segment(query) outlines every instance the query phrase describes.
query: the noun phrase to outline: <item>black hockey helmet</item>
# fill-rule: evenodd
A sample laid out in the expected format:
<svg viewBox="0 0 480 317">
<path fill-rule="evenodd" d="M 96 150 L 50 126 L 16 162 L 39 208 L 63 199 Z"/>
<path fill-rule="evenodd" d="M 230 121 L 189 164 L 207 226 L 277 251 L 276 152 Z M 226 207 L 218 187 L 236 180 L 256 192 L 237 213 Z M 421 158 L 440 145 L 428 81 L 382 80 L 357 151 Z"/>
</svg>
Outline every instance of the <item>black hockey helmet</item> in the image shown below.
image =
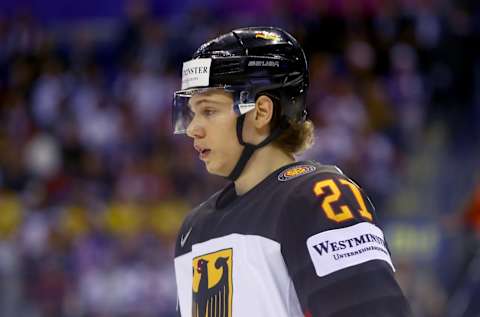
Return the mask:
<svg viewBox="0 0 480 317">
<path fill-rule="evenodd" d="M 250 27 L 235 30 L 220 36 L 202 45 L 193 55 L 193 59 L 184 63 L 182 74 L 182 90 L 175 92 L 173 118 L 174 133 L 185 133 L 187 127 L 191 120 L 191 115 L 188 105 L 188 99 L 197 92 L 210 88 L 222 88 L 233 93 L 234 99 L 234 111 L 240 115 L 245 113 L 254 108 L 256 98 L 263 92 L 272 94 L 280 99 L 281 114 L 294 121 L 301 121 L 305 119 L 305 98 L 308 85 L 308 68 L 304 52 L 295 39 L 288 33 L 278 28 L 268 27 Z"/>
<path fill-rule="evenodd" d="M 190 97 L 197 93 L 210 89 L 224 89 L 232 94 L 234 101 L 233 106 L 234 110 L 239 116 L 237 123 L 237 134 L 240 144 L 245 145 L 245 150 L 236 166 L 228 178 L 235 180 L 240 174 L 250 157 L 256 149 L 269 143 L 288 127 L 288 124 L 281 124 L 278 129 L 274 130 L 269 137 L 258 145 L 247 144 L 242 139 L 242 134 L 244 114 L 255 108 L 256 98 L 263 94 L 274 97 L 278 100 L 276 104 L 281 106 L 280 115 L 284 123 L 289 121 L 300 122 L 304 121 L 306 117 L 306 107 L 305 100 L 309 82 L 307 61 L 304 52 L 294 37 L 280 28 L 270 27 L 248 27 L 234 30 L 218 37 L 202 45 L 194 54 L 192 59 L 183 64 L 182 77 L 182 90 L 175 92 L 173 106 L 173 125 L 175 134 L 185 133 L 192 119 L 192 113 L 188 104 Z"/>
</svg>

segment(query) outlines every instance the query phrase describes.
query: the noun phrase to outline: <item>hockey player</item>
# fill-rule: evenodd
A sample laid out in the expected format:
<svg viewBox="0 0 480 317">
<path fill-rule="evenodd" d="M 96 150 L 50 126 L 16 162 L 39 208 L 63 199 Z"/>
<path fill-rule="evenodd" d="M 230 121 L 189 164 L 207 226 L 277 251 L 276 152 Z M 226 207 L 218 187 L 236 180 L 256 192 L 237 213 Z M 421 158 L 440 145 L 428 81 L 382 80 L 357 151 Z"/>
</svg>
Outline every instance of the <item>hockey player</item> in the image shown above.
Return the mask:
<svg viewBox="0 0 480 317">
<path fill-rule="evenodd" d="M 199 317 L 265 317 L 318 316 L 325 317 L 382 316 L 410 316 L 409 307 L 394 277 L 394 266 L 373 206 L 361 189 L 337 168 L 312 161 L 295 162 L 294 155 L 312 144 L 313 125 L 306 117 L 305 99 L 308 86 L 307 62 L 303 50 L 292 36 L 278 28 L 254 27 L 234 30 L 202 45 L 183 66 L 182 87 L 174 96 L 173 119 L 175 133 L 185 133 L 193 139 L 193 144 L 208 172 L 228 178 L 231 183 L 194 209 L 183 222 L 176 244 L 175 266 L 180 315 Z"/>
</svg>

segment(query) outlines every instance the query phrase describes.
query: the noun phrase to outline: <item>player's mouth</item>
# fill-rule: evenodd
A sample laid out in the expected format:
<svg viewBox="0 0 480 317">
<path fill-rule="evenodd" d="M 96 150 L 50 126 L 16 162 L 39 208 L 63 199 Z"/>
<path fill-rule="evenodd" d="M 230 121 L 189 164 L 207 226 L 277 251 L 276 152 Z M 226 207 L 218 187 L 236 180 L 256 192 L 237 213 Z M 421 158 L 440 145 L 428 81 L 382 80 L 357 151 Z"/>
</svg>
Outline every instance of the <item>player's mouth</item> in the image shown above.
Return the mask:
<svg viewBox="0 0 480 317">
<path fill-rule="evenodd" d="M 205 160 L 210 153 L 211 151 L 210 149 L 201 147 L 202 146 L 194 145 L 195 149 L 197 150 L 199 154 L 199 158 L 202 160 Z"/>
<path fill-rule="evenodd" d="M 199 158 L 202 160 L 206 159 L 209 154 L 212 151 L 209 149 L 205 149 L 200 152 L 199 153 Z"/>
</svg>

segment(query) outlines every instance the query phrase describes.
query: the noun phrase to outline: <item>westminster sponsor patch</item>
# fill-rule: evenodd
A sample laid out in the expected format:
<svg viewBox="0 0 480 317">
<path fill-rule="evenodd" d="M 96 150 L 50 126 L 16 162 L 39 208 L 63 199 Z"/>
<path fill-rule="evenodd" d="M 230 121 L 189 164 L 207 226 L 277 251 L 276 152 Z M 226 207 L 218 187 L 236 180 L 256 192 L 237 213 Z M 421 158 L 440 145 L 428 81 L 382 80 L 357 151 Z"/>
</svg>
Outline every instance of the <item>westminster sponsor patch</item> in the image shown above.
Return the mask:
<svg viewBox="0 0 480 317">
<path fill-rule="evenodd" d="M 339 270 L 373 260 L 379 260 L 387 262 L 395 272 L 386 244 L 382 230 L 376 226 L 367 222 L 363 222 L 349 227 L 322 232 L 312 236 L 307 239 L 307 247 L 317 275 L 321 277 L 328 275 Z"/>
<path fill-rule="evenodd" d="M 183 63 L 182 76 L 182 90 L 187 89 L 193 87 L 207 87 L 209 84 L 210 74 L 211 58 L 198 58 Z"/>
<path fill-rule="evenodd" d="M 278 180 L 281 181 L 287 181 L 312 172 L 316 170 L 316 166 L 312 165 L 298 165 L 289 168 L 281 172 L 278 176 Z"/>
</svg>

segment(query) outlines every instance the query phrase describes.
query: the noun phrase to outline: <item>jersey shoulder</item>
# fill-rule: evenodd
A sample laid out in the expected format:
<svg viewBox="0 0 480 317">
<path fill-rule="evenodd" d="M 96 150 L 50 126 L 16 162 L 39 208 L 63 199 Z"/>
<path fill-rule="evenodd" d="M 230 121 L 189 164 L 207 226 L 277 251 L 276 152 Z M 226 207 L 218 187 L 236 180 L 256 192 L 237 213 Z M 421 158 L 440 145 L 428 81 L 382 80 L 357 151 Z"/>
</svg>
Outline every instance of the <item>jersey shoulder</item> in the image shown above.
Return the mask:
<svg viewBox="0 0 480 317">
<path fill-rule="evenodd" d="M 293 217 L 301 219 L 306 222 L 314 222 L 325 230 L 340 228 L 366 221 L 376 223 L 375 209 L 371 201 L 368 196 L 360 186 L 335 166 L 329 165 L 323 165 L 314 162 L 310 165 L 315 170 L 302 176 L 285 182 L 285 194 L 289 196 L 287 208 L 284 209 L 284 219 L 290 219 Z"/>
<path fill-rule="evenodd" d="M 368 197 L 356 183 L 337 168 L 330 166 L 318 166 L 318 170 L 298 178 L 290 185 L 291 194 L 283 211 L 278 231 L 283 253 L 288 265 L 295 271 L 306 267 L 304 262 L 313 264 L 310 268 L 312 276 L 324 277 L 348 267 L 348 274 L 355 274 L 357 264 L 365 263 L 371 260 L 378 260 L 394 269 L 383 231 L 377 219 L 373 205 Z M 372 268 L 375 264 L 369 264 L 367 268 Z M 303 245 L 307 248 L 298 248 Z"/>
<path fill-rule="evenodd" d="M 329 183 L 331 179 L 335 182 L 343 182 L 347 181 L 354 183 L 351 179 L 342 172 L 337 166 L 331 165 L 323 165 L 317 162 L 311 161 L 289 167 L 281 171 L 278 175 L 277 179 L 280 183 L 280 187 L 283 187 L 283 190 L 291 192 L 292 198 L 312 200 L 316 200 L 319 196 L 315 194 L 315 186 L 319 186 L 318 183 L 322 184 L 324 182 Z"/>
</svg>

